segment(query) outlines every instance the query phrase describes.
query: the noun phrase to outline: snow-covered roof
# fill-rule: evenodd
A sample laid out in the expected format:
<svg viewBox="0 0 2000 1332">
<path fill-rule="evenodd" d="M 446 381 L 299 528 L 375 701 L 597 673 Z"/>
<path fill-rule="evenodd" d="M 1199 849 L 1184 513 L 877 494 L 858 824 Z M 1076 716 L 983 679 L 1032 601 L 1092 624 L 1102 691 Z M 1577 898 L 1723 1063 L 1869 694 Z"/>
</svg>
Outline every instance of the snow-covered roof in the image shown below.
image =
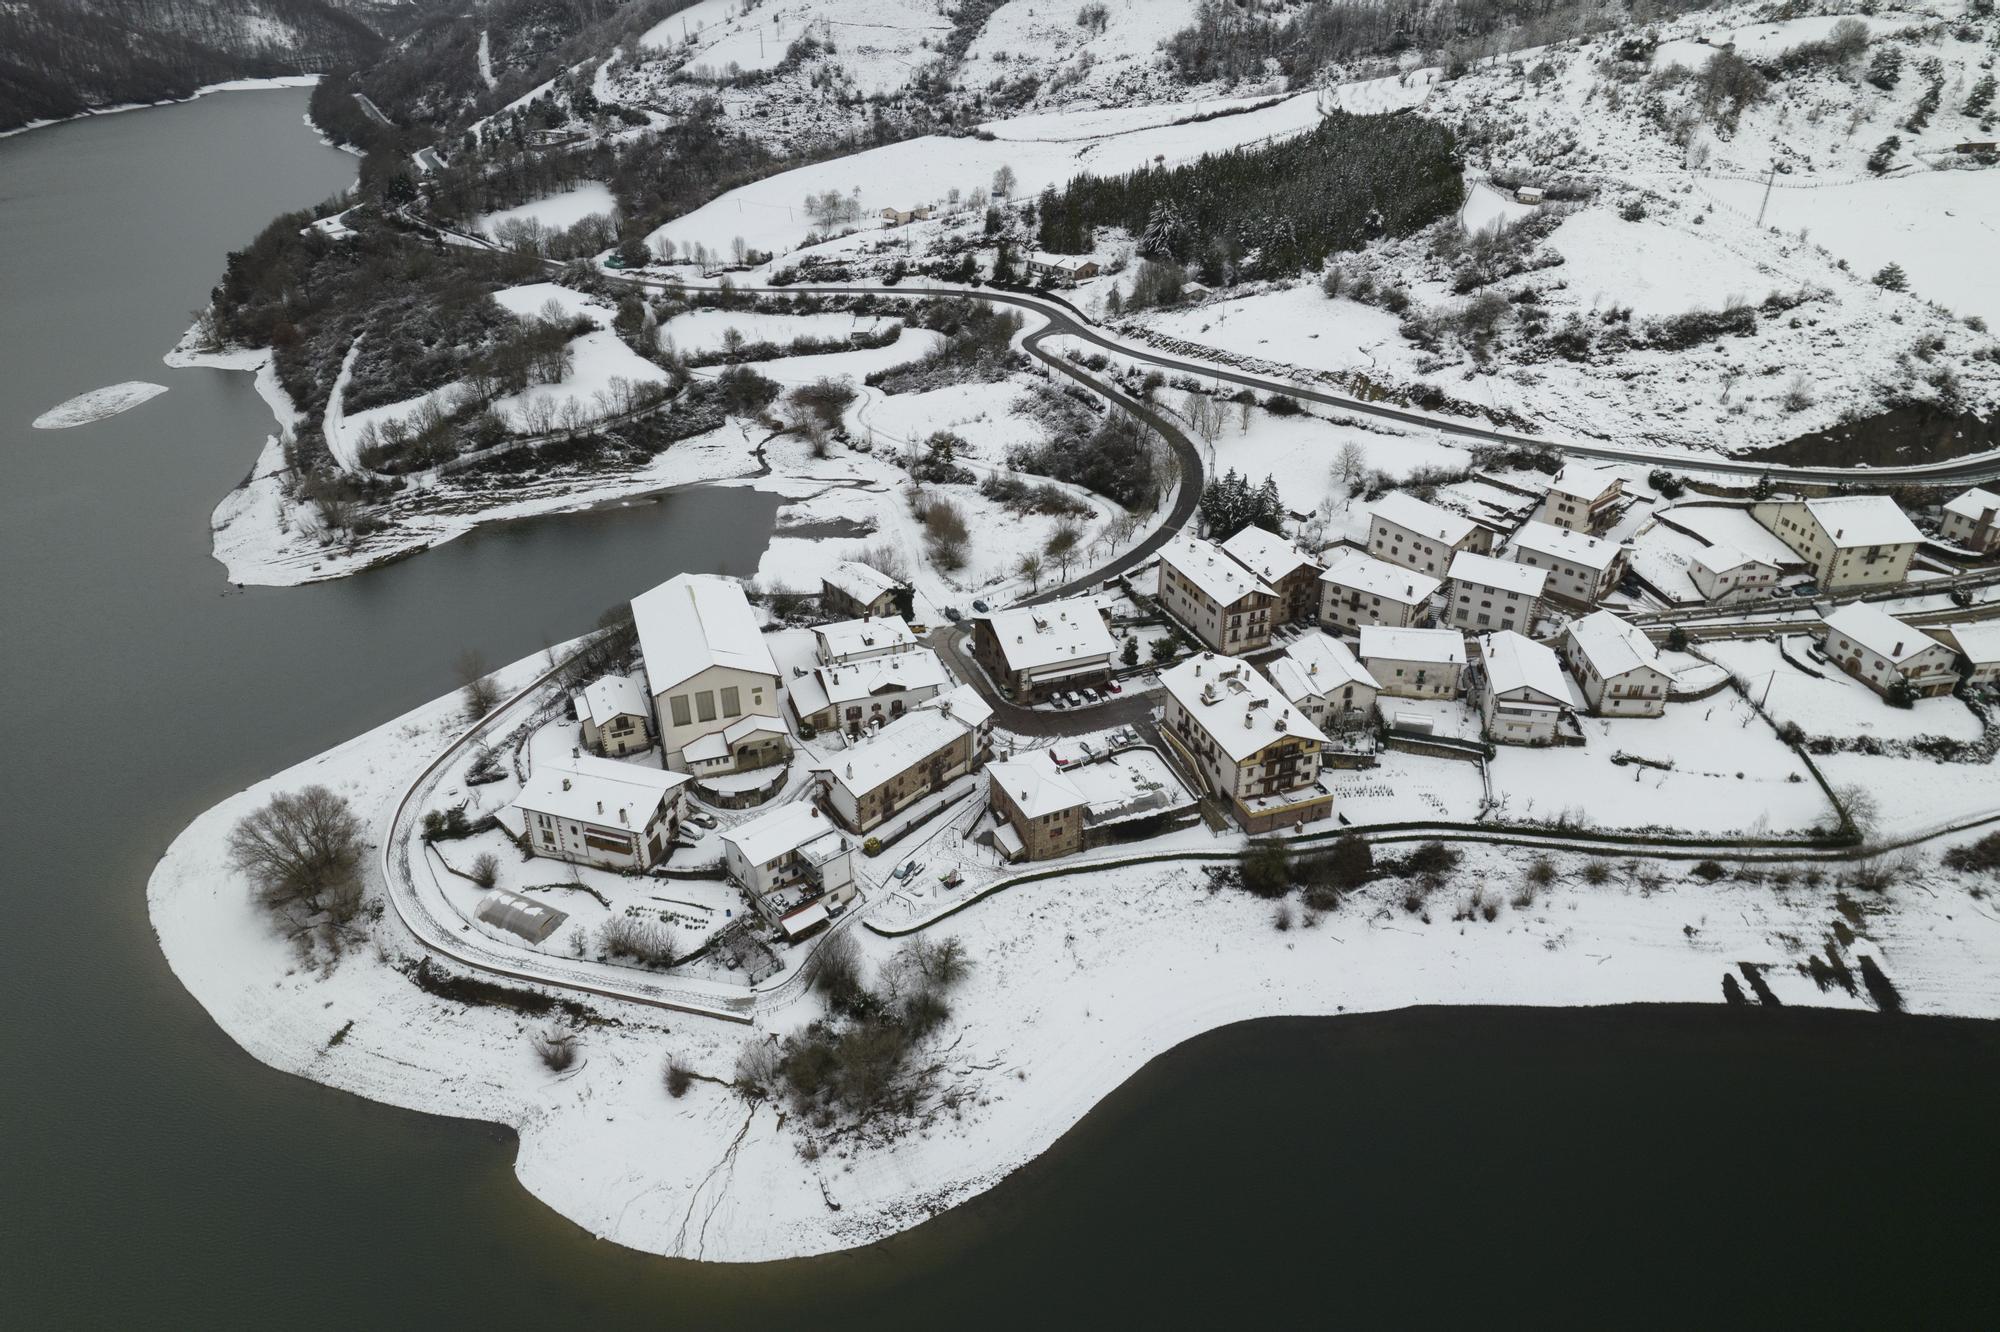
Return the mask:
<svg viewBox="0 0 2000 1332">
<path fill-rule="evenodd" d="M 814 630 L 822 660 L 830 662 L 843 661 L 852 656 L 896 651 L 914 647 L 916 641 L 907 621 L 898 616 L 871 617 L 842 621 L 819 626 Z"/>
<path fill-rule="evenodd" d="M 972 684 L 961 684 L 923 705 L 944 712 L 976 730 L 987 725 L 994 718 L 994 709 Z"/>
<path fill-rule="evenodd" d="M 966 723 L 937 709 L 919 708 L 855 742 L 843 751 L 828 756 L 829 769 L 835 782 L 857 797 L 873 790 L 931 756 L 968 732 Z"/>
<path fill-rule="evenodd" d="M 1098 604 L 1087 598 L 1075 598 L 994 612 L 986 617 L 1006 662 L 1011 670 L 1026 671 L 1109 658 L 1116 647 Z"/>
<path fill-rule="evenodd" d="M 1842 606 L 1825 618 L 1827 627 L 1894 664 L 1900 665 L 1932 647 L 1942 646 L 1937 640 L 1868 603 L 1857 602 Z"/>
<path fill-rule="evenodd" d="M 579 753 L 566 758 L 545 758 L 536 766 L 513 804 L 527 811 L 604 826 L 642 830 L 663 801 L 691 778 L 686 774 Z"/>
<path fill-rule="evenodd" d="M 794 679 L 789 686 L 801 715 L 813 714 L 828 706 L 839 706 L 885 693 L 903 693 L 926 688 L 943 688 L 951 679 L 938 655 L 926 647 L 878 657 L 864 658 L 849 663 L 819 666 L 807 676 Z"/>
<path fill-rule="evenodd" d="M 1085 264 L 1095 262 L 1091 255 L 1068 255 L 1037 250 L 1031 252 L 1028 261 L 1030 265 L 1051 267 L 1065 271 L 1073 271 Z"/>
<path fill-rule="evenodd" d="M 1486 675 L 1493 693 L 1502 694 L 1524 688 L 1542 696 L 1547 702 L 1570 707 L 1580 706 L 1581 701 L 1555 653 L 1548 648 L 1514 631 L 1503 630 L 1481 637 L 1480 642 Z"/>
<path fill-rule="evenodd" d="M 577 696 L 579 718 L 601 727 L 621 715 L 637 715 L 643 717 L 650 714 L 649 702 L 644 689 L 636 677 L 620 673 L 603 676 L 587 685 Z"/>
<path fill-rule="evenodd" d="M 1547 580 L 1546 570 L 1467 551 L 1460 551 L 1454 555 L 1448 572 L 1451 579 L 1531 597 L 1541 597 Z"/>
<path fill-rule="evenodd" d="M 1623 484 L 1620 477 L 1608 469 L 1575 463 L 1564 465 L 1551 483 L 1550 489 L 1559 494 L 1594 501 L 1610 490 Z"/>
<path fill-rule="evenodd" d="M 1203 653 L 1160 674 L 1161 683 L 1189 715 L 1233 761 L 1240 761 L 1283 739 L 1296 738 L 1323 743 L 1326 737 L 1267 680 L 1246 662 Z"/>
<path fill-rule="evenodd" d="M 1747 553 L 1732 545 L 1718 544 L 1704 548 L 1695 557 L 1697 564 L 1713 573 L 1724 573 L 1748 566 L 1759 566 L 1776 569 L 1774 562 Z"/>
<path fill-rule="evenodd" d="M 1464 635 L 1457 630 L 1404 628 L 1371 625 L 1361 627 L 1359 637 L 1359 655 L 1364 663 L 1375 660 L 1427 662 L 1442 665 L 1463 665 L 1467 659 Z"/>
<path fill-rule="evenodd" d="M 1045 751 L 1038 751 L 1017 760 L 993 762 L 987 768 L 991 781 L 1003 790 L 1025 818 L 1034 818 L 1086 805 L 1088 801 L 1079 788 L 1055 767 Z"/>
<path fill-rule="evenodd" d="M 1359 552 L 1352 552 L 1349 556 L 1330 567 L 1321 577 L 1321 581 L 1407 605 L 1417 605 L 1429 600 L 1442 585 L 1441 580 Z"/>
<path fill-rule="evenodd" d="M 1163 567 L 1172 567 L 1192 583 L 1207 597 L 1225 608 L 1254 593 L 1276 595 L 1271 587 L 1212 543 L 1184 535 L 1168 544 L 1159 554 Z"/>
<path fill-rule="evenodd" d="M 656 696 L 714 666 L 777 677 L 777 668 L 739 582 L 717 575 L 682 574 L 633 599 L 632 609 L 651 691 Z"/>
<path fill-rule="evenodd" d="M 475 915 L 483 922 L 508 931 L 532 942 L 541 942 L 567 919 L 567 914 L 545 903 L 505 889 L 494 888 L 483 894 L 475 908 Z"/>
<path fill-rule="evenodd" d="M 2000 494 L 1981 488 L 1976 487 L 1967 490 L 1944 504 L 1944 510 L 1976 522 L 1988 512 L 2000 511 Z"/>
<path fill-rule="evenodd" d="M 1659 662 L 1657 650 L 1645 633 L 1608 611 L 1600 610 L 1570 623 L 1566 630 L 1600 677 L 1609 680 L 1644 666 L 1664 672 Z"/>
<path fill-rule="evenodd" d="M 783 805 L 748 820 L 721 834 L 723 842 L 733 847 L 747 863 L 761 866 L 804 847 L 829 834 L 844 841 L 840 829 L 809 800 L 798 800 Z"/>
<path fill-rule="evenodd" d="M 1273 585 L 1301 568 L 1318 571 L 1318 562 L 1283 537 L 1254 525 L 1244 528 L 1221 544 L 1221 549 L 1255 576 Z"/>
<path fill-rule="evenodd" d="M 867 604 L 886 592 L 898 589 L 902 584 L 874 567 L 854 561 L 836 563 L 822 574 L 823 585 L 844 593 L 860 603 Z"/>
<path fill-rule="evenodd" d="M 1322 695 L 1349 684 L 1361 684 L 1371 689 L 1379 689 L 1379 684 L 1345 643 L 1324 633 L 1308 633 L 1289 644 L 1282 658 L 1272 666 L 1272 680 L 1295 702 L 1308 695 Z M 1295 677 L 1294 687 L 1287 687 L 1286 675 Z M 1301 686 L 1305 692 L 1296 694 L 1293 688 Z M 1280 668 L 1290 668 L 1281 677 Z"/>
<path fill-rule="evenodd" d="M 1921 542 L 1922 535 L 1894 501 L 1884 496 L 1840 496 L 1804 501 L 1807 510 L 1831 538 L 1837 549 Z"/>
<path fill-rule="evenodd" d="M 1449 546 L 1455 546 L 1469 535 L 1476 526 L 1471 520 L 1401 492 L 1392 492 L 1371 504 L 1373 515 L 1419 535 L 1433 539 Z"/>
<path fill-rule="evenodd" d="M 1518 530 L 1511 541 L 1516 560 L 1520 550 L 1529 550 L 1554 558 L 1560 558 L 1578 567 L 1601 571 L 1611 565 L 1622 549 L 1617 543 L 1538 521 L 1528 521 Z"/>
<path fill-rule="evenodd" d="M 1962 654 L 1976 666 L 2000 662 L 2000 621 L 1952 625 L 1951 632 Z"/>
<path fill-rule="evenodd" d="M 753 713 L 742 718 L 719 731 L 706 734 L 687 743 L 682 750 L 688 762 L 708 762 L 726 757 L 731 748 L 756 733 L 788 734 L 779 718 Z"/>
</svg>

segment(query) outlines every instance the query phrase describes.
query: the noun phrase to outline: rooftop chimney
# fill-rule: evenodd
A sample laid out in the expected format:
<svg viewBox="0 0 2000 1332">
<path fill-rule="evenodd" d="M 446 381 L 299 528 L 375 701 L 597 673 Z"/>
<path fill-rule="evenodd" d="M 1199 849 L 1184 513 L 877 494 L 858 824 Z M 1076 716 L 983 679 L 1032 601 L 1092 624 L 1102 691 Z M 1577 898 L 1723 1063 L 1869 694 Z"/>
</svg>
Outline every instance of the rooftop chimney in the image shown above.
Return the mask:
<svg viewBox="0 0 2000 1332">
<path fill-rule="evenodd" d="M 565 776 L 562 780 L 562 789 L 565 791 L 570 791 L 572 784 L 571 779 Z"/>
</svg>

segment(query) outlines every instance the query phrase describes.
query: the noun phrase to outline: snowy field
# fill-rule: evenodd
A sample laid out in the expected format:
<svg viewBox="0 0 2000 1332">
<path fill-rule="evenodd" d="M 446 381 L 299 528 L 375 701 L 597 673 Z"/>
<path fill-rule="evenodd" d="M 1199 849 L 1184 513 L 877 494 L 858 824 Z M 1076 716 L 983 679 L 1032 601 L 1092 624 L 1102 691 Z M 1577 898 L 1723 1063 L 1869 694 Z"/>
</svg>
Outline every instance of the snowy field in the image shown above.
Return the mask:
<svg viewBox="0 0 2000 1332">
<path fill-rule="evenodd" d="M 221 803 L 176 839 L 148 884 L 150 916 L 173 972 L 230 1036 L 265 1063 L 392 1105 L 509 1125 L 521 1136 L 515 1171 L 529 1192 L 592 1233 L 641 1250 L 719 1261 L 767 1260 L 861 1246 L 980 1193 L 1039 1153 L 1148 1060 L 1191 1035 L 1263 1015 L 1358 1013 L 1419 1004 L 1505 1003 L 1570 1006 L 1636 1002 L 1720 1002 L 1722 977 L 1743 961 L 1770 964 L 1769 983 L 1786 1004 L 1862 1007 L 1866 1000 L 1816 988 L 1795 966 L 1831 929 L 1832 887 L 1699 880 L 1671 861 L 1587 887 L 1579 857 L 1556 855 L 1554 883 L 1526 886 L 1527 855 L 1478 845 L 1416 913 L 1402 905 L 1409 883 L 1387 879 L 1357 894 L 1318 925 L 1274 932 L 1271 904 L 1237 891 L 1210 892 L 1198 866 L 1152 865 L 1020 885 L 976 905 L 933 931 L 960 938 L 973 965 L 940 1043 L 944 1085 L 958 1100 L 933 1129 L 876 1149 L 837 1140 L 814 1163 L 801 1159 L 801 1126 L 698 1080 L 684 1099 L 668 1099 L 659 1076 L 669 1054 L 708 1078 L 729 1079 L 743 1042 L 793 1030 L 821 1015 L 819 1001 L 800 990 L 771 1001 L 751 1028 L 586 998 L 609 1022 L 584 1031 L 577 1067 L 552 1077 L 529 1048 L 546 1021 L 432 998 L 402 974 L 418 953 L 391 913 L 333 968 L 308 967 L 251 906 L 222 846 L 232 822 L 276 791 L 323 782 L 348 797 L 369 824 L 381 827 L 402 787 L 457 726 L 458 700 L 445 697 Z M 1965 882 L 1929 871 L 1886 892 L 1853 948 L 1879 958 L 1913 1012 L 2000 1016 L 2000 922 L 1967 896 Z M 854 926 L 869 971 L 883 966 L 899 944 Z M 537 668 L 524 662 L 502 674 L 517 685 Z M 1435 764 L 1461 785 L 1471 765 Z"/>
<path fill-rule="evenodd" d="M 1562 274 L 1587 307 L 1626 307 L 1642 318 L 1724 308 L 1737 302 L 1760 303 L 1773 291 L 1777 279 L 1753 262 L 1697 237 L 1650 222 L 1627 222 L 1606 211 L 1593 209 L 1579 213 L 1558 226 L 1547 243 L 1566 259 Z"/>
<path fill-rule="evenodd" d="M 1716 51 L 1725 45 L 1734 45 L 1735 53 L 1747 60 L 1769 59 L 1805 43 L 1826 41 L 1835 25 L 1848 18 L 1864 25 L 1872 36 L 1923 21 L 1920 16 L 1843 14 L 1801 18 L 1716 29 L 1705 34 L 1706 40 L 1680 39 L 1664 42 L 1654 52 L 1652 63 L 1655 70 L 1677 65 L 1692 69 L 1704 68 Z"/>
<path fill-rule="evenodd" d="M 166 386 L 146 381 L 128 381 L 91 390 L 71 398 L 39 414 L 31 423 L 34 429 L 51 430 L 68 429 L 100 421 L 133 409 L 169 390 Z"/>
<path fill-rule="evenodd" d="M 1775 188 L 1771 193 L 1765 224 L 1789 232 L 1802 233 L 1866 276 L 1893 262 L 1905 269 L 1912 291 L 1963 316 L 1977 316 L 2000 328 L 2000 187 L 2000 171 L 1930 171 L 1891 179 L 1864 179 L 1812 188 Z M 1754 218 L 1764 193 L 1761 181 L 1714 179 L 1701 181 L 1701 190 L 1727 207 Z"/>
<path fill-rule="evenodd" d="M 1387 311 L 1342 298 L 1330 300 L 1314 286 L 1303 285 L 1252 296 L 1220 300 L 1159 314 L 1148 321 L 1159 332 L 1235 353 L 1326 371 L 1365 370 L 1375 364 L 1374 349 L 1400 343 L 1399 319 Z"/>
<path fill-rule="evenodd" d="M 726 336 L 732 329 L 748 343 L 768 342 L 783 347 L 798 339 L 830 340 L 881 332 L 894 319 L 840 312 L 826 312 L 807 314 L 768 314 L 751 311 L 699 309 L 675 316 L 659 326 L 660 346 L 672 346 L 685 353 L 695 354 L 722 350 Z"/>
<path fill-rule="evenodd" d="M 842 0 L 838 6 L 807 0 L 773 0 L 751 7 L 738 0 L 703 0 L 649 29 L 640 37 L 640 48 L 685 57 L 684 72 L 698 79 L 723 78 L 733 70 L 746 73 L 772 69 L 781 63 L 794 42 L 808 36 L 834 47 L 840 68 L 865 95 L 900 88 L 931 46 L 948 34 L 951 26 L 930 0 Z"/>
<path fill-rule="evenodd" d="M 501 227 L 507 223 L 533 221 L 551 230 L 563 230 L 590 215 L 615 215 L 617 202 L 608 186 L 600 182 L 586 182 L 563 192 L 497 212 L 479 215 L 474 229 L 489 237 L 497 236 Z"/>
<path fill-rule="evenodd" d="M 1247 431 L 1241 428 L 1242 418 L 1232 404 L 1229 418 L 1206 451 L 1216 475 L 1231 468 L 1245 475 L 1254 487 L 1267 475 L 1274 478 L 1287 509 L 1308 515 L 1327 502 L 1336 510 L 1347 507 L 1347 484 L 1336 472 L 1343 449 L 1351 442 L 1361 450 L 1364 468 L 1400 478 L 1421 467 L 1456 468 L 1466 466 L 1470 454 L 1433 436 L 1367 427 L 1333 419 L 1341 414 L 1318 406 L 1295 416 L 1276 416 L 1259 407 L 1250 411 Z"/>
<path fill-rule="evenodd" d="M 1956 697 L 1921 699 L 1911 709 L 1895 708 L 1835 665 L 1816 662 L 1806 651 L 1811 638 L 1797 636 L 1787 639 L 1786 652 L 1824 677 L 1816 679 L 1781 658 L 1778 645 L 1767 641 L 1716 642 L 1705 646 L 1706 653 L 1740 679 L 1777 722 L 1795 722 L 1810 736 L 1845 737 L 1868 736 L 1891 741 L 1934 735 L 1962 741 L 1975 739 L 1983 732 L 1977 717 Z"/>
<path fill-rule="evenodd" d="M 1115 96 L 1117 82 L 1155 63 L 1161 42 L 1193 21 L 1197 0 L 1106 0 L 1104 31 L 1095 33 L 1078 22 L 1079 7 L 1047 0 L 1009 0 L 994 11 L 968 49 L 958 76 L 967 87 L 978 88 L 1032 74 L 1047 84 L 1076 79 L 1074 94 Z"/>
</svg>

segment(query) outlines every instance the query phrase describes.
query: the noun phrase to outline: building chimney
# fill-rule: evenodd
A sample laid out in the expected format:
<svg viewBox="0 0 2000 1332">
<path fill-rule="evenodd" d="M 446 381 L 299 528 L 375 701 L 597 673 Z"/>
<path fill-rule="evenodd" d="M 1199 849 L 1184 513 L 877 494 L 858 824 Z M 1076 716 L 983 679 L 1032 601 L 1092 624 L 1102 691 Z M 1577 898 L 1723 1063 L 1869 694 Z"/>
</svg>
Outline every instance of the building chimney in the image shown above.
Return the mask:
<svg viewBox="0 0 2000 1332">
<path fill-rule="evenodd" d="M 1893 659 L 1900 659 L 1903 654 L 1904 645 L 1903 641 L 1898 640 L 1895 644 L 1891 655 Z"/>
<path fill-rule="evenodd" d="M 602 816 L 604 812 L 603 800 L 598 800 L 596 803 L 598 815 Z"/>
<path fill-rule="evenodd" d="M 562 790 L 568 791 L 572 788 L 572 783 L 569 777 L 562 778 Z"/>
</svg>

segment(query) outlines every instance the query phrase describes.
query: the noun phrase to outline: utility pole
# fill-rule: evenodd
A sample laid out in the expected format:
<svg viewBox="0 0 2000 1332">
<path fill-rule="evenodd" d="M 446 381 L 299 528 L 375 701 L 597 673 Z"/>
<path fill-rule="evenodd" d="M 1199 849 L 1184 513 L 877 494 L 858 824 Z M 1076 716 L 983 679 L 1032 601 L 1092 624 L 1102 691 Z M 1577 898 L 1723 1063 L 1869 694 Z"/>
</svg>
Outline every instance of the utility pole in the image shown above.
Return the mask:
<svg viewBox="0 0 2000 1332">
<path fill-rule="evenodd" d="M 1775 163 L 1768 173 L 1758 215 L 1756 221 L 1757 226 L 1762 227 L 1771 192 L 1774 184 L 1776 170 Z"/>
</svg>

